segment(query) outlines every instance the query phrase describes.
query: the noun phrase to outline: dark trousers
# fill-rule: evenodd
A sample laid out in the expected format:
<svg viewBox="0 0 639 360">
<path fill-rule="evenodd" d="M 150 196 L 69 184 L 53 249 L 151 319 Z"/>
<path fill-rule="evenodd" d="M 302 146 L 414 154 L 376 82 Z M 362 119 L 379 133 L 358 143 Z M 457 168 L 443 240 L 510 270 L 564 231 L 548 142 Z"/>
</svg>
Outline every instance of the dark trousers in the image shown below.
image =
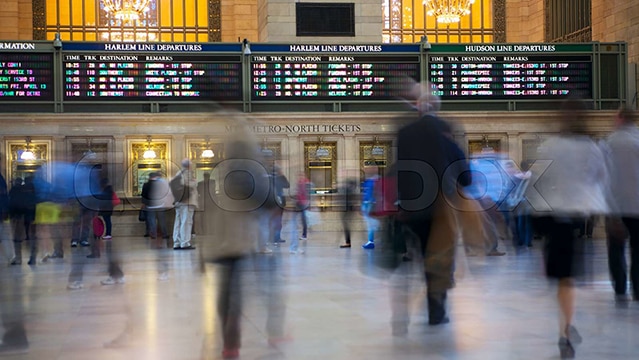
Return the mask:
<svg viewBox="0 0 639 360">
<path fill-rule="evenodd" d="M 300 213 L 302 224 L 302 237 L 306 238 L 307 236 L 307 228 L 308 230 L 306 212 L 308 210 L 301 210 Z"/>
<path fill-rule="evenodd" d="M 111 213 L 100 213 L 105 223 L 105 236 L 111 236 L 112 234 L 112 222 L 111 217 L 112 217 Z"/>
<path fill-rule="evenodd" d="M 620 294 L 625 294 L 627 289 L 627 265 L 625 255 L 625 236 L 626 231 L 630 241 L 630 256 L 631 260 L 630 275 L 632 283 L 633 293 L 635 298 L 639 298 L 639 218 L 622 217 L 620 222 L 615 224 L 613 219 L 607 221 L 608 244 L 608 258 L 609 268 L 615 293 Z M 622 225 L 627 230 L 617 228 Z"/>
<path fill-rule="evenodd" d="M 218 297 L 218 313 L 221 320 L 222 329 L 223 345 L 225 349 L 239 349 L 241 342 L 240 322 L 241 318 L 241 295 L 240 272 L 239 266 L 240 262 L 240 258 L 232 258 L 219 261 L 220 268 L 220 281 Z"/>
<path fill-rule="evenodd" d="M 88 241 L 90 233 L 92 233 L 91 227 L 92 225 L 92 218 L 96 215 L 96 211 L 88 209 L 80 205 L 79 209 L 79 213 L 75 216 L 72 227 L 72 241 Z"/>
<path fill-rule="evenodd" d="M 353 219 L 353 212 L 352 210 L 347 208 L 341 215 L 342 224 L 345 238 L 345 243 L 350 245 L 351 243 L 351 223 Z"/>
<path fill-rule="evenodd" d="M 120 266 L 119 255 L 114 248 L 113 241 L 108 241 L 105 245 L 106 255 L 107 253 L 108 266 L 108 270 L 109 276 L 115 279 L 123 278 L 124 274 Z"/>
</svg>

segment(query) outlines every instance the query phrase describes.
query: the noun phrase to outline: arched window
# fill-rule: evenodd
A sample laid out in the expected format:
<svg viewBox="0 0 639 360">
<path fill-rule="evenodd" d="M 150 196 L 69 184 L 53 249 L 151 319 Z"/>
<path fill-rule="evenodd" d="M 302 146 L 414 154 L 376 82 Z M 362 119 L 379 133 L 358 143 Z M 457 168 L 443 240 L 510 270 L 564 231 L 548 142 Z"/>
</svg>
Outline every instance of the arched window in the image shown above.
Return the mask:
<svg viewBox="0 0 639 360">
<path fill-rule="evenodd" d="M 85 41 L 126 41 L 205 42 L 220 41 L 221 36 L 220 0 L 34 0 L 34 40 L 52 40 L 56 33 L 60 33 L 62 40 Z"/>
<path fill-rule="evenodd" d="M 545 0 L 546 26 L 546 32 L 545 37 L 547 42 L 588 42 L 592 41 L 591 6 L 592 8 L 591 0 Z"/>
<path fill-rule="evenodd" d="M 475 0 L 471 7 L 471 15 L 463 16 L 459 22 L 450 24 L 437 23 L 435 17 L 427 14 L 428 9 L 421 0 L 383 0 L 383 41 L 389 43 L 416 43 L 420 41 L 422 36 L 427 36 L 430 43 L 478 43 L 505 42 L 505 0 Z"/>
</svg>

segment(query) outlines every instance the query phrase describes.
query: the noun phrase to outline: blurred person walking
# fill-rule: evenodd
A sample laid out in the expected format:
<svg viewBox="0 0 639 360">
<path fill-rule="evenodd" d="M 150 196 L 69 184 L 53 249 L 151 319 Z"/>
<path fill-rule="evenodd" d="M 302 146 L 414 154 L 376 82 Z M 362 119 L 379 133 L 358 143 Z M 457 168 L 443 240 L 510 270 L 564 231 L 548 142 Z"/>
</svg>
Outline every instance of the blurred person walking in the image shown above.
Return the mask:
<svg viewBox="0 0 639 360">
<path fill-rule="evenodd" d="M 99 195 L 98 199 L 100 200 L 100 210 L 99 214 L 103 219 L 105 223 L 105 234 L 102 239 L 108 240 L 112 240 L 112 222 L 111 217 L 112 217 L 114 208 L 116 205 L 114 202 L 117 197 L 110 182 L 108 178 L 103 178 L 100 183 L 101 185 L 102 191 Z M 120 199 L 117 199 L 118 204 Z"/>
<path fill-rule="evenodd" d="M 302 230 L 302 234 L 298 238 L 297 231 L 297 219 L 295 214 L 292 222 L 293 228 L 293 235 L 289 247 L 289 251 L 291 254 L 304 253 L 305 249 L 299 249 L 299 240 L 306 241 L 308 233 L 308 223 L 307 212 L 310 206 L 310 197 L 311 183 L 303 172 L 299 172 L 296 185 L 295 202 L 295 209 L 299 214 L 299 219 L 301 220 Z"/>
<path fill-rule="evenodd" d="M 210 224 L 203 220 L 206 218 L 205 212 L 211 212 L 214 205 L 213 200 L 216 190 L 216 184 L 215 180 L 211 179 L 211 173 L 206 171 L 203 175 L 203 180 L 197 183 L 198 207 L 194 216 L 196 219 L 194 223 L 195 233 L 199 235 L 208 235 L 212 229 L 210 229 Z"/>
<path fill-rule="evenodd" d="M 35 218 L 36 198 L 36 191 L 34 181 L 34 175 L 29 175 L 25 177 L 23 187 L 25 202 L 24 224 L 23 224 L 25 231 L 25 240 L 29 241 L 32 240 L 36 241 L 36 227 L 34 223 Z"/>
<path fill-rule="evenodd" d="M 628 236 L 630 244 L 630 275 L 634 300 L 639 301 L 639 128 L 635 123 L 637 116 L 635 112 L 627 108 L 622 108 L 617 113 L 614 120 L 615 130 L 609 136 L 603 145 L 607 156 L 610 173 L 610 193 L 613 200 L 612 204 L 611 215 L 606 222 L 608 253 L 608 264 L 613 286 L 617 300 L 626 300 L 628 267 L 626 261 L 625 246 Z"/>
<path fill-rule="evenodd" d="M 357 187 L 357 183 L 355 179 L 347 179 L 344 183 L 339 192 L 342 194 L 342 199 L 344 206 L 342 210 L 341 219 L 344 236 L 344 243 L 340 245 L 340 248 L 351 248 L 351 223 L 353 222 L 356 203 Z"/>
<path fill-rule="evenodd" d="M 274 187 L 276 198 L 278 205 L 274 209 L 272 214 L 271 225 L 273 228 L 273 236 L 272 243 L 277 244 L 285 242 L 281 237 L 283 213 L 286 206 L 286 196 L 284 193 L 284 189 L 290 189 L 290 183 L 282 171 L 281 167 L 275 164 L 273 167 L 272 181 L 274 182 Z"/>
<path fill-rule="evenodd" d="M 431 230 L 435 216 L 445 216 L 440 208 L 447 208 L 440 185 L 444 186 L 444 190 L 457 183 L 457 178 L 446 178 L 453 174 L 445 171 L 457 160 L 445 133 L 447 126 L 436 114 L 440 107 L 440 98 L 434 94 L 428 83 L 415 85 L 416 105 L 420 118 L 400 129 L 397 138 L 398 166 L 397 181 L 400 211 L 398 217 L 418 238 L 420 251 L 425 260 L 424 264 L 429 320 L 429 325 L 437 325 L 449 322 L 446 312 L 447 291 L 451 286 L 454 257 L 454 236 L 446 236 L 435 240 L 431 236 Z M 394 328 L 395 333 L 402 333 L 401 329 Z M 447 265 L 442 267 L 444 261 Z"/>
<path fill-rule="evenodd" d="M 538 192 L 539 200 L 543 200 L 544 209 L 539 209 L 539 202 L 534 210 L 539 217 L 536 221 L 540 227 L 540 232 L 546 235 L 545 259 L 546 277 L 557 281 L 557 298 L 560 312 L 559 321 L 559 350 L 562 358 L 573 358 L 575 354 L 574 345 L 581 342 L 581 337 L 573 324 L 575 309 L 575 278 L 584 273 L 584 257 L 582 240 L 576 236 L 575 224 L 592 215 L 607 214 L 608 208 L 605 193 L 608 181 L 604 154 L 599 146 L 585 133 L 583 116 L 586 109 L 585 103 L 579 100 L 569 99 L 563 103 L 559 116 L 561 135 L 548 138 L 540 148 L 539 158 L 548 160 L 549 165 L 533 186 Z"/>
<path fill-rule="evenodd" d="M 255 249 L 255 241 L 259 238 L 264 216 L 269 216 L 264 204 L 270 203 L 271 185 L 268 181 L 259 181 L 269 175 L 263 164 L 257 141 L 248 129 L 242 129 L 236 124 L 236 130 L 225 143 L 225 160 L 219 163 L 214 170 L 222 182 L 220 186 L 221 191 L 216 197 L 214 211 L 207 214 L 206 221 L 212 224 L 213 235 L 202 242 L 204 259 L 215 264 L 219 270 L 217 310 L 221 321 L 222 339 L 222 359 L 238 359 L 241 345 L 241 325 L 243 297 L 242 292 L 242 276 L 249 272 L 243 270 Z M 271 332 L 282 327 L 270 325 L 267 329 L 270 337 L 282 336 Z M 267 262 L 273 257 L 260 257 Z"/>
<path fill-rule="evenodd" d="M 191 239 L 193 223 L 193 216 L 198 204 L 198 199 L 197 184 L 194 173 L 191 169 L 192 165 L 189 159 L 184 159 L 181 163 L 181 169 L 169 183 L 171 191 L 175 201 L 175 219 L 173 233 L 173 250 L 191 250 L 196 248 L 191 243 Z"/>
<path fill-rule="evenodd" d="M 147 230 L 150 238 L 155 241 L 154 245 L 159 245 L 160 234 L 163 240 L 169 240 L 169 234 L 166 219 L 166 212 L 173 207 L 174 199 L 167 181 L 163 178 L 161 173 L 157 172 L 153 172 L 149 174 L 149 179 L 143 186 L 141 195 L 142 201 L 146 215 Z M 160 232 L 158 235 L 158 227 Z"/>
<path fill-rule="evenodd" d="M 378 169 L 376 167 L 367 169 L 366 178 L 362 185 L 362 197 L 361 212 L 366 223 L 367 233 L 367 242 L 361 246 L 365 249 L 375 249 L 375 233 L 379 228 L 379 221 L 371 216 L 371 213 L 375 205 L 376 200 L 374 191 L 376 182 L 379 180 Z"/>
<path fill-rule="evenodd" d="M 14 247 L 14 254 L 10 264 L 13 265 L 18 265 L 22 264 L 22 243 L 24 236 L 24 221 L 26 210 L 26 193 L 24 190 L 23 179 L 18 177 L 13 180 L 11 188 L 8 193 L 8 211 L 12 232 Z"/>
<path fill-rule="evenodd" d="M 75 210 L 72 232 L 72 240 L 71 247 L 75 247 L 79 244 L 82 246 L 91 246 L 88 241 L 89 235 L 95 237 L 93 226 L 93 222 L 98 213 L 101 208 L 101 201 L 99 197 L 102 192 L 100 185 L 100 169 L 90 165 L 79 164 L 74 167 L 71 178 L 66 180 L 72 180 L 71 184 L 70 192 L 67 197 L 71 196 L 71 201 Z M 72 251 L 72 264 L 68 279 L 67 289 L 71 290 L 79 290 L 83 288 L 83 272 L 87 257 L 78 251 Z M 93 255 L 99 249 L 92 249 Z M 97 247 L 96 243 L 93 247 Z"/>
</svg>

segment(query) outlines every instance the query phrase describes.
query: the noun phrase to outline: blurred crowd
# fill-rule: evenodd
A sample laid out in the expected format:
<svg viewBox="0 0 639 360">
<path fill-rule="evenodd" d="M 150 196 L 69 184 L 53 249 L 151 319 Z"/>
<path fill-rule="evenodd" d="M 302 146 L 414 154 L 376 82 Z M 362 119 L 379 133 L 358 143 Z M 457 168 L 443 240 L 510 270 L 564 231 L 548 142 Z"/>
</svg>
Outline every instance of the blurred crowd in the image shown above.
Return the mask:
<svg viewBox="0 0 639 360">
<path fill-rule="evenodd" d="M 440 101 L 428 84 L 413 84 L 412 113 L 398 120 L 396 159 L 385 168 L 369 167 L 358 178 L 344 177 L 337 194 L 343 233 L 339 247 L 348 251 L 356 240 L 353 228 L 360 215 L 367 231 L 361 245 L 373 265 L 365 271 L 384 278 L 393 277 L 391 330 L 396 337 L 407 333 L 410 319 L 407 272 L 418 264 L 426 287 L 429 324 L 435 326 L 448 323 L 447 300 L 449 289 L 455 286 L 456 260 L 463 256 L 502 256 L 507 254 L 498 247 L 508 241 L 518 254 L 533 246 L 533 238 L 544 239 L 545 275 L 556 283 L 558 307 L 558 347 L 562 359 L 575 357 L 575 345 L 582 341 L 574 322 L 576 280 L 586 272 L 588 261 L 581 249 L 586 238 L 592 237 L 595 222 L 600 219 L 606 231 L 609 266 L 614 292 L 618 301 L 628 301 L 625 243 L 630 239 L 630 275 L 633 300 L 639 300 L 639 129 L 635 124 L 636 112 L 621 108 L 613 120 L 616 128 L 605 140 L 594 140 L 583 127 L 589 104 L 578 99 L 566 99 L 557 115 L 560 132 L 546 138 L 537 150 L 537 157 L 519 164 L 501 154 L 489 151 L 467 155 L 455 140 L 459 125 L 439 117 Z M 243 268 L 259 266 L 265 291 L 266 328 L 270 345 L 291 339 L 285 332 L 285 285 L 278 273 L 279 262 L 272 249 L 287 242 L 290 255 L 306 254 L 310 226 L 314 221 L 311 209 L 313 185 L 303 172 L 290 182 L 281 166 L 262 152 L 249 120 L 235 113 L 228 116 L 234 130 L 225 141 L 225 158 L 198 183 L 193 164 L 185 158 L 175 176 L 169 179 L 160 172 L 152 172 L 142 189 L 140 219 L 144 221 L 149 247 L 157 253 L 158 281 L 168 281 L 170 251 L 196 250 L 202 265 L 213 264 L 217 269 L 217 325 L 221 330 L 223 359 L 240 357 Z M 69 259 L 71 267 L 66 288 L 73 291 L 82 289 L 84 268 L 104 252 L 108 261 L 107 276 L 101 283 L 106 286 L 126 284 L 121 250 L 113 239 L 111 216 L 121 200 L 98 167 L 58 162 L 23 179 L 0 180 L 1 225 L 5 249 L 11 248 L 10 265 L 36 265 L 57 259 Z M 18 282 L 7 272 L 2 278 L 2 318 L 5 331 L 0 353 L 26 352 L 30 348 L 24 322 L 24 310 L 12 300 L 21 292 Z M 104 346 L 125 346 L 133 325 L 127 325 L 122 334 Z M 68 247 L 88 248 L 87 253 L 68 251 Z M 174 217 L 172 230 L 167 221 L 170 210 Z M 285 210 L 290 212 L 288 224 L 283 223 Z M 48 182 L 47 171 L 54 175 Z"/>
</svg>

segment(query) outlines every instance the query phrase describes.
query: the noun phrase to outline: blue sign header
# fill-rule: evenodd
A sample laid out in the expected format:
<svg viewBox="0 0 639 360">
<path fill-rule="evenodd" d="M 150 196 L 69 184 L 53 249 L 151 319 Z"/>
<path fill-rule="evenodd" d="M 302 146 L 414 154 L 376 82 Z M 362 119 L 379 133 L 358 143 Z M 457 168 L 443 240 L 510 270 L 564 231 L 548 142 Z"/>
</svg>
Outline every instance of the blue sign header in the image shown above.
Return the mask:
<svg viewBox="0 0 639 360">
<path fill-rule="evenodd" d="M 250 44 L 252 53 L 262 52 L 271 53 L 296 53 L 300 52 L 317 53 L 364 53 L 368 54 L 373 53 L 390 53 L 409 52 L 418 53 L 420 50 L 420 44 L 340 44 L 336 45 L 332 44 Z"/>
<path fill-rule="evenodd" d="M 130 52 L 145 52 L 188 53 L 211 52 L 242 52 L 242 45 L 238 43 L 222 44 L 224 43 L 132 43 L 108 43 L 86 42 L 65 42 L 63 45 L 63 51 L 73 51 Z"/>
</svg>

